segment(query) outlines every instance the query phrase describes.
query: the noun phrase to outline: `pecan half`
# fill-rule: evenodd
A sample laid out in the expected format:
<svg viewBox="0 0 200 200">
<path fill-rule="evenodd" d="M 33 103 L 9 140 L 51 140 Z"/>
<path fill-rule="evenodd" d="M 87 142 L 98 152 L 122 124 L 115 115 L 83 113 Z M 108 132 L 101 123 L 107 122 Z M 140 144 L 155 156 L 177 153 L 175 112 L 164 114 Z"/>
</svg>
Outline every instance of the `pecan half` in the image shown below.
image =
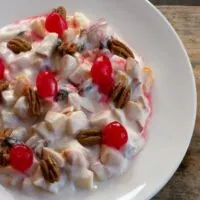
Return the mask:
<svg viewBox="0 0 200 200">
<path fill-rule="evenodd" d="M 133 57 L 134 59 L 134 55 L 131 49 L 124 44 L 124 43 L 116 39 L 111 39 L 113 40 L 109 40 L 108 43 L 108 47 L 111 52 L 117 55 L 126 59 L 129 57 Z"/>
<path fill-rule="evenodd" d="M 59 14 L 65 19 L 66 19 L 67 13 L 66 9 L 62 6 L 58 6 L 60 7 L 53 9 L 53 12 L 55 12 Z"/>
<path fill-rule="evenodd" d="M 1 130 L 0 131 L 0 141 L 3 141 L 4 140 L 8 137 L 10 137 L 11 133 L 12 135 L 13 129 L 9 128 L 5 128 Z"/>
<path fill-rule="evenodd" d="M 67 54 L 73 55 L 73 54 L 77 52 L 77 45 L 75 43 L 63 42 L 58 48 L 58 52 L 63 56 Z"/>
<path fill-rule="evenodd" d="M 40 163 L 40 165 L 41 171 L 43 175 L 45 180 L 51 183 L 53 183 L 58 181 L 60 176 L 60 169 L 56 163 L 53 159 L 49 157 L 49 158 L 41 160 Z"/>
<path fill-rule="evenodd" d="M 89 129 L 80 131 L 76 138 L 79 142 L 81 144 L 85 146 L 91 146 L 95 145 L 100 144 L 101 138 L 101 130 L 100 130 L 96 128 L 91 128 Z"/>
<path fill-rule="evenodd" d="M 26 98 L 29 108 L 30 115 L 31 114 L 35 116 L 37 116 L 41 115 L 41 103 L 38 95 L 37 92 L 30 88 L 27 89 L 25 94 Z"/>
<path fill-rule="evenodd" d="M 111 95 L 111 98 L 115 104 L 116 108 L 124 108 L 128 101 L 129 101 L 131 92 L 130 86 L 129 86 L 125 83 L 121 81 L 122 82 L 117 83 L 115 86 Z"/>
<path fill-rule="evenodd" d="M 8 48 L 16 54 L 18 54 L 22 52 L 26 52 L 31 50 L 32 48 L 31 44 L 28 41 L 21 37 L 16 37 L 14 38 L 9 41 L 8 40 L 7 47 Z"/>
<path fill-rule="evenodd" d="M 2 148 L 0 151 L 0 165 L 1 167 L 5 167 L 9 165 L 10 164 L 9 157 L 9 149 L 7 148 Z"/>
<path fill-rule="evenodd" d="M 8 89 L 9 87 L 9 83 L 7 81 L 1 80 L 0 83 L 0 92 L 1 92 Z"/>
</svg>

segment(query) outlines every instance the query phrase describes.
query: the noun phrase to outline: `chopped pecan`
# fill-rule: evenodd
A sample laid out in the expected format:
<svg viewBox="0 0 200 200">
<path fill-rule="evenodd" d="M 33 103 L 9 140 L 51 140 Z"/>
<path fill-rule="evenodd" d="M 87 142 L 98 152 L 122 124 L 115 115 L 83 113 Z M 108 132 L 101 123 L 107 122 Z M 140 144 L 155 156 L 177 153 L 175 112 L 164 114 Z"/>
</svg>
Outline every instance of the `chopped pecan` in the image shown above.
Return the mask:
<svg viewBox="0 0 200 200">
<path fill-rule="evenodd" d="M 63 42 L 58 48 L 58 52 L 63 56 L 67 54 L 73 55 L 73 54 L 77 52 L 77 45 L 75 43 Z"/>
<path fill-rule="evenodd" d="M 30 88 L 29 87 L 26 91 L 26 98 L 29 108 L 29 110 L 30 114 L 31 114 L 35 116 L 37 116 L 41 115 L 41 102 L 37 93 L 37 92 Z"/>
<path fill-rule="evenodd" d="M 130 98 L 131 91 L 130 86 L 129 86 L 125 83 L 121 81 L 119 82 L 118 82 L 115 86 L 111 95 L 111 98 L 115 104 L 116 108 L 124 108 L 125 104 L 126 105 Z"/>
<path fill-rule="evenodd" d="M 53 12 L 55 12 L 59 14 L 65 19 L 66 19 L 67 13 L 66 9 L 62 6 L 58 6 L 60 7 L 53 9 Z"/>
<path fill-rule="evenodd" d="M 60 169 L 56 163 L 52 158 L 48 157 L 47 159 L 44 159 L 40 161 L 40 165 L 41 171 L 43 175 L 45 180 L 51 183 L 57 182 L 59 180 L 60 174 Z"/>
<path fill-rule="evenodd" d="M 5 128 L 1 130 L 0 133 L 0 141 L 2 141 L 6 139 L 8 137 L 10 137 L 11 133 L 12 135 L 13 129 L 9 128 Z"/>
<path fill-rule="evenodd" d="M 31 50 L 32 48 L 31 44 L 29 43 L 31 42 L 29 42 L 22 37 L 16 37 L 14 38 L 9 41 L 8 40 L 7 47 L 16 54 L 18 54 L 22 52 L 26 52 Z"/>
<path fill-rule="evenodd" d="M 7 81 L 1 80 L 0 83 L 0 92 L 1 92 L 8 89 L 9 87 L 9 83 Z"/>
<path fill-rule="evenodd" d="M 7 148 L 2 148 L 0 151 L 0 165 L 1 167 L 5 167 L 9 165 L 10 164 L 9 157 L 9 149 Z"/>
<path fill-rule="evenodd" d="M 91 146 L 95 145 L 100 144 L 101 138 L 101 130 L 100 130 L 96 128 L 90 128 L 92 129 L 83 130 L 78 133 L 80 134 L 78 134 L 76 139 L 80 142 L 79 143 L 85 146 Z"/>
<path fill-rule="evenodd" d="M 133 54 L 132 50 L 123 43 L 120 41 L 116 39 L 111 39 L 113 40 L 109 40 L 108 43 L 108 47 L 111 52 L 117 55 L 126 59 L 129 57 L 130 57 L 134 58 L 134 54 Z"/>
</svg>

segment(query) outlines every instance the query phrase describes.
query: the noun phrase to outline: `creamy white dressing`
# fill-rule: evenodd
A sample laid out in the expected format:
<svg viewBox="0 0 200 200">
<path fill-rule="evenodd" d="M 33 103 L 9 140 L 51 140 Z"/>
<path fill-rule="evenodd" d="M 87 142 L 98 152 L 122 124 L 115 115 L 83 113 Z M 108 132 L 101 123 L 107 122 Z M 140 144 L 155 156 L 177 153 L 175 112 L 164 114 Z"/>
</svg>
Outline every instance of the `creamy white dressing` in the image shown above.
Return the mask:
<svg viewBox="0 0 200 200">
<path fill-rule="evenodd" d="M 83 58 L 81 54 L 77 54 L 76 58 L 69 56 L 56 61 L 59 67 L 64 69 L 61 73 L 57 75 L 59 89 L 64 88 L 68 90 L 69 94 L 69 102 L 60 101 L 55 103 L 52 99 L 46 101 L 47 111 L 61 112 L 72 107 L 73 114 L 77 114 L 77 122 L 70 114 L 59 116 L 60 122 L 52 122 L 54 129 L 45 130 L 46 124 L 43 117 L 39 120 L 33 119 L 29 117 L 21 119 L 13 111 L 13 107 L 7 108 L 1 107 L 1 127 L 8 128 L 26 127 L 28 131 L 33 126 L 33 136 L 29 135 L 30 139 L 25 143 L 33 149 L 37 149 L 36 153 L 40 152 L 44 142 L 48 142 L 48 146 L 53 150 L 60 152 L 66 149 L 77 149 L 82 152 L 91 167 L 100 180 L 105 180 L 125 171 L 127 167 L 128 160 L 130 160 L 145 146 L 145 141 L 142 135 L 140 134 L 148 120 L 151 110 L 149 106 L 149 102 L 142 89 L 144 82 L 142 71 L 144 64 L 141 58 L 135 54 L 137 63 L 141 71 L 134 72 L 139 80 L 138 84 L 131 83 L 134 77 L 129 76 L 129 82 L 133 85 L 131 95 L 131 101 L 142 101 L 143 107 L 128 108 L 128 111 L 132 109 L 138 110 L 138 116 L 131 116 L 135 113 L 127 113 L 120 109 L 116 109 L 112 102 L 101 101 L 105 96 L 98 92 L 98 87 L 92 83 L 90 76 L 90 70 L 92 65 L 91 58 Z M 27 19 L 15 24 L 12 24 L 0 29 L 0 55 L 7 64 L 6 77 L 14 83 L 17 77 L 26 77 L 30 83 L 31 86 L 35 87 L 35 80 L 38 73 L 41 69 L 53 69 L 55 63 L 50 59 L 51 49 L 55 47 L 57 39 L 50 37 L 48 32 L 43 40 L 33 42 L 31 51 L 17 55 L 7 48 L 7 41 L 23 31 L 31 31 L 31 25 L 35 19 Z M 80 130 L 93 126 L 101 128 L 113 121 L 118 121 L 122 123 L 127 130 L 129 138 L 127 143 L 120 152 L 108 148 L 108 153 L 112 158 L 113 163 L 109 163 L 102 165 L 99 161 L 99 155 L 102 151 L 97 147 L 86 148 L 75 143 L 74 136 Z M 86 38 L 78 39 L 74 35 L 72 28 L 66 31 L 69 40 L 73 41 L 82 45 L 84 43 L 86 50 L 95 48 L 100 41 L 104 41 L 115 35 L 113 31 L 104 20 L 101 19 L 91 24 L 84 15 L 76 13 L 76 17 L 81 24 L 81 28 L 88 28 L 89 32 L 87 42 Z M 33 184 L 51 192 L 56 193 L 67 183 L 65 175 L 61 176 L 60 180 L 54 184 L 49 184 L 43 179 L 42 175 L 37 174 L 37 178 L 34 179 Z M 87 169 L 80 169 L 84 171 L 84 176 L 85 186 L 81 174 L 75 180 L 78 186 L 90 189 L 93 187 L 93 173 Z M 108 52 L 114 71 L 125 70 L 127 64 L 126 60 Z M 66 119 L 68 126 L 68 130 L 64 131 L 60 131 L 65 123 Z M 70 82 L 74 82 L 82 91 L 80 96 L 77 88 Z M 39 46 L 45 39 L 45 47 L 38 50 Z M 25 181 L 30 184 L 31 178 Z M 15 87 L 11 84 L 11 90 Z M 5 96 L 5 99 L 10 97 Z M 115 163 L 117 157 L 117 164 Z"/>
</svg>

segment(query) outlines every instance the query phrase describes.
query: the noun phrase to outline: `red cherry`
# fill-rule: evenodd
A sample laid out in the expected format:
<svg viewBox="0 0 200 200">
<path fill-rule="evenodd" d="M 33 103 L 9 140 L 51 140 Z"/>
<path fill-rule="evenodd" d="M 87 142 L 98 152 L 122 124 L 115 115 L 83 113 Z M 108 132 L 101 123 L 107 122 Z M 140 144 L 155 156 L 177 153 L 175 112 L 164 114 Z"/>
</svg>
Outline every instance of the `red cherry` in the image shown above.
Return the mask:
<svg viewBox="0 0 200 200">
<path fill-rule="evenodd" d="M 33 153 L 31 149 L 27 146 L 23 144 L 18 144 L 13 146 L 10 151 L 10 162 L 12 167 L 17 170 L 21 172 L 25 172 L 27 170 L 32 166 L 33 162 Z"/>
<path fill-rule="evenodd" d="M 47 70 L 43 71 L 40 71 L 36 79 L 36 84 L 38 95 L 43 98 L 51 97 L 55 97 L 58 91 L 58 87 L 57 82 L 53 73 Z"/>
<path fill-rule="evenodd" d="M 49 14 L 46 19 L 45 23 L 45 27 L 48 32 L 52 32 L 56 33 L 60 36 L 62 36 L 65 29 L 66 30 L 68 28 L 68 24 L 66 20 L 59 14 L 55 12 L 53 12 Z"/>
<path fill-rule="evenodd" d="M 106 145 L 114 148 L 119 149 L 127 143 L 128 139 L 128 135 L 126 130 L 123 125 L 116 121 L 114 121 L 106 126 L 103 131 L 102 139 L 102 143 Z"/>
<path fill-rule="evenodd" d="M 3 60 L 1 58 L 0 60 L 0 80 L 4 78 L 5 65 Z"/>
<path fill-rule="evenodd" d="M 94 62 L 94 63 L 91 70 L 91 75 L 94 83 L 98 85 L 99 86 L 99 90 L 105 94 L 109 94 L 111 91 L 113 87 L 114 81 L 112 77 L 113 70 L 112 67 L 111 63 L 109 59 L 106 55 L 102 54 L 98 56 Z"/>
</svg>

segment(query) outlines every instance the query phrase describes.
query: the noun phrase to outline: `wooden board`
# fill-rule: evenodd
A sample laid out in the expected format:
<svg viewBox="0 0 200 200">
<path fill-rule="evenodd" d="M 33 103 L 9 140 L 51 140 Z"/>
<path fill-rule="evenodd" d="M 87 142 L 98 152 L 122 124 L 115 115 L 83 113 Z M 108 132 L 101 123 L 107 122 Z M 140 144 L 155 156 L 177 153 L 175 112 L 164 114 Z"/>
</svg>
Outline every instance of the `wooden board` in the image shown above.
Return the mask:
<svg viewBox="0 0 200 200">
<path fill-rule="evenodd" d="M 178 6 L 157 6 L 160 10 L 168 19 L 172 24 L 178 33 L 182 40 L 185 46 L 190 57 L 194 72 L 196 80 L 197 89 L 198 97 L 198 108 L 196 124 L 193 137 L 188 151 L 184 160 L 178 170 L 169 182 L 157 196 L 152 199 L 157 200 L 200 200 L 200 7 Z"/>
</svg>

